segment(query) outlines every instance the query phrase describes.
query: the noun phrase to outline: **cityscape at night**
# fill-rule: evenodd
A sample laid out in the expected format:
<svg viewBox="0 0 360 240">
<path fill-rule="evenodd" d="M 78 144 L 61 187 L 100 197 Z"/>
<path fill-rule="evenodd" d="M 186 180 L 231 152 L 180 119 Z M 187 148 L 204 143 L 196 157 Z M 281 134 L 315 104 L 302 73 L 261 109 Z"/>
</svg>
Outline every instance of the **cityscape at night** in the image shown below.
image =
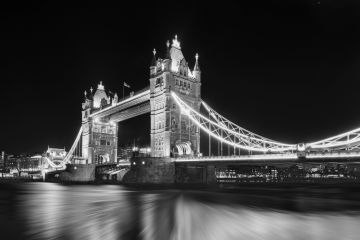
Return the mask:
<svg viewBox="0 0 360 240">
<path fill-rule="evenodd" d="M 165 2 L 110 4 L 95 2 L 80 3 L 28 2 L 24 4 L 9 4 L 1 8 L 4 40 L 1 89 L 0 180 L 0 239 L 275 239 L 358 239 L 360 214 L 360 112 L 359 103 L 360 4 L 355 1 L 329 2 L 310 0 L 283 1 L 279 0 L 234 3 Z"/>
</svg>

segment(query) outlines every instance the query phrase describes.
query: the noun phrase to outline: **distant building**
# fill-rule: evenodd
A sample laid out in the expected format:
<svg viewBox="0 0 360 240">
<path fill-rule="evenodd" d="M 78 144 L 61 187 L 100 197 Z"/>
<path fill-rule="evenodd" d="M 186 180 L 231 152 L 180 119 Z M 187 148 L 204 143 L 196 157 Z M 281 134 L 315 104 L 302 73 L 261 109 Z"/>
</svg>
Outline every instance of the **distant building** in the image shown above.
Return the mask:
<svg viewBox="0 0 360 240">
<path fill-rule="evenodd" d="M 126 161 L 133 157 L 133 146 L 128 145 L 128 146 L 123 147 L 119 147 L 118 150 L 117 162 L 119 163 L 121 161 Z"/>
<path fill-rule="evenodd" d="M 1 152 L 0 165 L 0 169 L 2 169 L 2 171 L 5 167 L 5 152 L 3 151 Z"/>
<path fill-rule="evenodd" d="M 117 161 L 118 163 L 122 161 L 127 161 L 132 158 L 137 157 L 150 157 L 151 153 L 151 149 L 149 146 L 145 147 L 141 147 L 128 145 L 128 146 L 118 148 L 118 156 Z"/>
<path fill-rule="evenodd" d="M 45 153 L 46 157 L 48 157 L 52 162 L 57 163 L 62 162 L 65 157 L 67 153 L 65 149 L 66 148 L 52 148 L 48 147 L 47 151 Z"/>
</svg>

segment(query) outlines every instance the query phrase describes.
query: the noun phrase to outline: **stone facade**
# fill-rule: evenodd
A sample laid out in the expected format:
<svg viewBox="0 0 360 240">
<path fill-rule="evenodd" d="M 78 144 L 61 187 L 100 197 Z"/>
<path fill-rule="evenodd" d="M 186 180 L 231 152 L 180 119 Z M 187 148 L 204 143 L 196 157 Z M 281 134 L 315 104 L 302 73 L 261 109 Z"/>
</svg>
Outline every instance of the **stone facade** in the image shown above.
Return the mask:
<svg viewBox="0 0 360 240">
<path fill-rule="evenodd" d="M 201 103 L 201 74 L 198 62 L 198 55 L 196 55 L 196 61 L 193 70 L 191 71 L 182 53 L 179 40 L 175 37 L 171 46 L 167 44 L 166 55 L 164 59 L 156 58 L 154 50 L 154 58 L 150 68 L 150 96 L 148 97 L 150 101 L 151 127 L 150 133 L 151 157 L 175 157 L 183 155 L 196 155 L 200 153 L 200 130 L 198 126 L 194 125 L 186 115 L 182 114 L 180 109 L 171 96 L 171 92 L 175 92 L 184 101 L 194 109 L 199 111 Z M 111 106 L 115 106 L 118 100 L 116 95 L 111 99 L 101 82 L 100 83 L 94 95 L 91 90 L 89 96 L 85 91 L 85 100 L 82 106 L 82 157 L 87 160 L 87 164 L 99 164 L 116 162 L 117 158 L 117 133 L 118 131 L 117 122 L 111 121 L 111 115 L 116 115 L 116 110 L 107 114 L 102 114 L 100 119 L 93 117 L 94 113 L 99 114 L 105 108 L 110 109 Z M 127 108 L 124 112 L 131 111 Z M 134 104 L 132 107 L 139 107 Z M 122 121 L 119 118 L 115 121 Z"/>
<path fill-rule="evenodd" d="M 181 114 L 180 109 L 170 95 L 172 90 L 177 94 L 188 104 L 195 109 L 199 111 L 201 102 L 201 86 L 200 71 L 196 56 L 196 63 L 193 71 L 191 71 L 183 55 L 177 38 L 175 38 L 171 47 L 167 44 L 167 53 L 165 59 L 155 58 L 156 53 L 154 50 L 154 59 L 150 71 L 150 94 L 151 116 L 151 157 L 171 157 L 185 154 L 178 151 L 177 145 L 187 143 L 191 148 L 191 154 L 198 154 L 200 150 L 200 131 L 198 127 L 193 124 L 185 115 Z"/>
<path fill-rule="evenodd" d="M 111 121 L 106 118 L 101 118 L 99 119 L 91 117 L 92 113 L 110 105 L 110 97 L 108 97 L 101 82 L 100 83 L 97 90 L 94 95 L 90 91 L 90 96 L 87 96 L 85 91 L 85 102 L 83 103 L 82 120 L 82 126 L 83 130 L 82 135 L 82 156 L 87 160 L 87 164 L 97 164 L 112 163 L 117 161 L 117 134 L 118 130 L 117 123 Z"/>
<path fill-rule="evenodd" d="M 164 184 L 168 184 L 175 183 L 175 165 L 170 158 L 136 158 L 131 161 L 131 166 L 130 170 L 125 175 L 122 182 L 129 183 L 141 183 Z"/>
<path fill-rule="evenodd" d="M 65 182 L 91 182 L 95 180 L 95 166 L 94 164 L 82 165 L 84 164 L 77 165 L 73 164 L 71 165 L 67 165 L 67 167 L 65 171 L 60 174 L 60 181 Z"/>
</svg>

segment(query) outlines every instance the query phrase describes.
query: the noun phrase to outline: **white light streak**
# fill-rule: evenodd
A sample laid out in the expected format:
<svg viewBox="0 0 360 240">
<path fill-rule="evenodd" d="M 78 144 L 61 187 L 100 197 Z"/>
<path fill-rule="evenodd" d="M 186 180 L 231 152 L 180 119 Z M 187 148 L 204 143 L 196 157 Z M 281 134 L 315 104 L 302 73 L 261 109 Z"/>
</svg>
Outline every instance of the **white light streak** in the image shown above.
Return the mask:
<svg viewBox="0 0 360 240">
<path fill-rule="evenodd" d="M 219 124 L 205 117 L 190 107 L 184 102 L 173 92 L 171 94 L 183 113 L 185 113 L 196 125 L 202 129 L 208 134 L 220 141 L 225 143 L 231 146 L 239 148 L 246 150 L 258 152 L 283 152 L 287 151 L 294 150 L 295 145 L 288 145 L 282 144 L 281 147 L 283 148 L 272 148 L 262 147 L 261 144 L 255 145 L 255 147 L 242 145 L 237 143 L 232 142 L 218 135 L 211 131 L 206 127 L 204 126 L 196 119 L 189 113 L 191 112 L 198 117 L 215 126 L 221 129 L 234 135 L 241 136 L 243 141 L 251 143 L 251 136 L 247 136 L 234 131 L 228 128 L 222 124 Z M 270 141 L 266 139 L 256 139 L 256 141 L 260 141 L 273 144 L 278 144 L 278 143 Z"/>
</svg>

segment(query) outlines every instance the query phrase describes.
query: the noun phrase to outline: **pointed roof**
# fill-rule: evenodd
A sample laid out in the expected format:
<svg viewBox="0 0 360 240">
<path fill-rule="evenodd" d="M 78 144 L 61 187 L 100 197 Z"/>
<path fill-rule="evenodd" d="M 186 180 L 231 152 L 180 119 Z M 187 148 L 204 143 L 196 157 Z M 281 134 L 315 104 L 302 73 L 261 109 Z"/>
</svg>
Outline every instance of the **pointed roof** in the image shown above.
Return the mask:
<svg viewBox="0 0 360 240">
<path fill-rule="evenodd" d="M 167 49 L 166 47 L 166 52 L 165 59 L 171 59 L 170 52 L 170 44 L 169 39 L 166 43 Z"/>
<path fill-rule="evenodd" d="M 151 62 L 151 66 L 156 66 L 156 51 L 154 47 L 153 53 L 153 57 Z"/>
<path fill-rule="evenodd" d="M 200 71 L 199 63 L 198 60 L 199 56 L 198 53 L 196 53 L 195 58 L 196 60 L 194 68 L 194 71 Z"/>
<path fill-rule="evenodd" d="M 177 35 L 175 35 L 175 39 L 172 40 L 172 47 L 178 48 L 180 50 L 181 49 L 180 44 L 180 43 L 177 38 Z"/>
<path fill-rule="evenodd" d="M 175 35 L 175 39 L 172 40 L 172 43 L 170 51 L 170 58 L 172 61 L 171 66 L 171 70 L 175 72 L 177 72 L 179 67 L 180 63 L 184 58 L 183 54 L 181 50 L 180 43 L 177 38 L 177 35 Z"/>
<path fill-rule="evenodd" d="M 93 97 L 93 104 L 94 108 L 98 108 L 102 105 L 101 104 L 102 99 L 105 99 L 108 103 L 109 101 L 109 99 L 105 91 L 104 84 L 103 86 L 102 81 L 99 82 L 98 87 Z"/>
</svg>

